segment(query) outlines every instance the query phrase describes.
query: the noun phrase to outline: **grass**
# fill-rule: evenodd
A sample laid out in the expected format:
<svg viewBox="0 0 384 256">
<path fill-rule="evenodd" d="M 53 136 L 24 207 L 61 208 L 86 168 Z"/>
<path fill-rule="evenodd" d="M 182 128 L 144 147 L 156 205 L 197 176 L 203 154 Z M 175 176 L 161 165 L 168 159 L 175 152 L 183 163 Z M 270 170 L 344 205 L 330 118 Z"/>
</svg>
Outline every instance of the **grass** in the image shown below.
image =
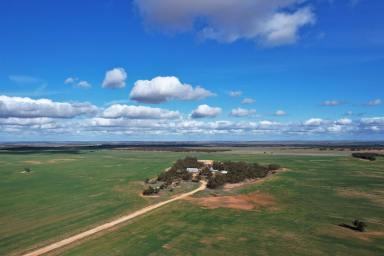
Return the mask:
<svg viewBox="0 0 384 256">
<path fill-rule="evenodd" d="M 278 204 L 278 210 L 262 209 L 258 211 L 248 211 L 222 208 L 214 209 L 205 209 L 188 201 L 179 201 L 140 217 L 115 230 L 52 253 L 63 255 L 384 255 L 384 161 L 366 162 L 346 156 L 306 156 L 258 154 L 243 150 L 228 152 L 191 154 L 203 159 L 242 160 L 264 164 L 275 163 L 291 169 L 265 182 L 237 189 L 232 193 L 243 194 L 259 191 L 273 196 Z M 5 255 L 41 245 L 54 241 L 114 217 L 141 207 L 160 199 L 144 199 L 138 195 L 143 186 L 137 182 L 154 175 L 187 154 L 171 152 L 132 152 L 105 150 L 72 155 L 44 154 L 19 155 L 0 154 L 0 255 Z M 359 233 L 336 226 L 342 223 L 349 223 L 358 217 L 368 223 L 368 232 Z M 50 159 L 76 158 L 76 160 L 47 163 Z M 34 170 L 29 174 L 20 172 L 25 166 Z M 39 161 L 42 163 L 27 166 L 23 161 Z"/>
</svg>

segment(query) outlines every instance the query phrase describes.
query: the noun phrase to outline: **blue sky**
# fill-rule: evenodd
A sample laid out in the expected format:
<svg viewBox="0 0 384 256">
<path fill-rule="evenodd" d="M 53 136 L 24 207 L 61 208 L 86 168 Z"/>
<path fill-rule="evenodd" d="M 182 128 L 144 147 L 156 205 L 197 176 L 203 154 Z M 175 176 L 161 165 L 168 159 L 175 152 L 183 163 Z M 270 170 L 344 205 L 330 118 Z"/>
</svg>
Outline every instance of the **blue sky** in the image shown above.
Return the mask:
<svg viewBox="0 0 384 256">
<path fill-rule="evenodd" d="M 383 140 L 384 134 L 384 22 L 382 1 L 364 0 L 316 1 L 282 0 L 277 1 L 191 0 L 180 1 L 172 0 L 142 0 L 130 1 L 116 0 L 80 1 L 17 0 L 0 2 L 0 141 L 27 140 L 239 140 L 324 139 Z M 254 99 L 252 104 L 241 104 L 245 98 Z"/>
</svg>

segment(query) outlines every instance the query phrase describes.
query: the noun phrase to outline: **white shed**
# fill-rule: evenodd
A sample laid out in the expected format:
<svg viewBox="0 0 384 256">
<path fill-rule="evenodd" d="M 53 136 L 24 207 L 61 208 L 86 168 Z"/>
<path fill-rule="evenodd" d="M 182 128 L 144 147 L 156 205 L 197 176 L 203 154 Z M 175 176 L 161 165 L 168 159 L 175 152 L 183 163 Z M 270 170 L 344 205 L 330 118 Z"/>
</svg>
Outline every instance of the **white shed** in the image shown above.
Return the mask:
<svg viewBox="0 0 384 256">
<path fill-rule="evenodd" d="M 192 173 L 198 173 L 199 171 L 199 169 L 197 168 L 186 168 L 187 172 Z"/>
</svg>

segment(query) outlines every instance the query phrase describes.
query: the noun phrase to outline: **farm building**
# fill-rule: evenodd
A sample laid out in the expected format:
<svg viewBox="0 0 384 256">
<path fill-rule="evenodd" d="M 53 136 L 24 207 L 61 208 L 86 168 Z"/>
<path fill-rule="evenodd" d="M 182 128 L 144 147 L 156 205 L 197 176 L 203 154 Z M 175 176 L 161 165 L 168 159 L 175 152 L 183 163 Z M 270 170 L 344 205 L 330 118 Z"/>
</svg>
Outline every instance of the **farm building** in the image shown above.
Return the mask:
<svg viewBox="0 0 384 256">
<path fill-rule="evenodd" d="M 186 171 L 190 173 L 199 173 L 199 169 L 197 168 L 186 168 Z"/>
</svg>

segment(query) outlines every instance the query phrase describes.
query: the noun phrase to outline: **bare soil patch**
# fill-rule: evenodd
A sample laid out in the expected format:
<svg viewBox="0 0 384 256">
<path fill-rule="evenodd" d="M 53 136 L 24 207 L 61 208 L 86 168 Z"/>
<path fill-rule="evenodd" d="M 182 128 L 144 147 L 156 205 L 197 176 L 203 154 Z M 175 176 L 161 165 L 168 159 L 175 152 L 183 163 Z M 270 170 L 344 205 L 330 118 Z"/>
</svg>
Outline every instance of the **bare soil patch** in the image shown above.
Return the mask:
<svg viewBox="0 0 384 256">
<path fill-rule="evenodd" d="M 61 162 L 74 161 L 78 159 L 70 158 L 59 158 L 57 159 L 52 159 L 47 161 L 47 163 L 52 164 Z"/>
<path fill-rule="evenodd" d="M 23 163 L 30 164 L 35 164 L 36 165 L 43 164 L 43 162 L 42 161 L 34 160 L 25 160 L 27 161 L 23 161 Z"/>
<path fill-rule="evenodd" d="M 222 196 L 211 196 L 199 198 L 187 198 L 186 200 L 191 201 L 189 202 L 195 203 L 201 206 L 209 209 L 222 208 L 227 208 L 245 210 L 258 210 L 264 208 L 271 210 L 278 210 L 277 205 L 275 199 L 270 195 L 258 192 L 244 195 Z"/>
</svg>

